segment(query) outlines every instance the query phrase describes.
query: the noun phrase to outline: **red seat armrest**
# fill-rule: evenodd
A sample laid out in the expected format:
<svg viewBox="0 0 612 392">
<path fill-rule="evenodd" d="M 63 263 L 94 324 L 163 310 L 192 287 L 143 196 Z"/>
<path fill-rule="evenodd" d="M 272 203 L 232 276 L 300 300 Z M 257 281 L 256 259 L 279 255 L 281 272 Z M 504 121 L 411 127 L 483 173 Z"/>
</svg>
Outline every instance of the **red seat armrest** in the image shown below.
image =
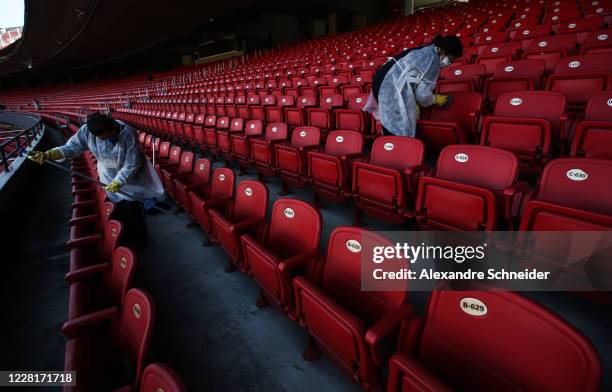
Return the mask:
<svg viewBox="0 0 612 392">
<path fill-rule="evenodd" d="M 366 331 L 365 339 L 369 346 L 375 363 L 379 366 L 383 366 L 385 361 L 384 361 L 383 356 L 379 349 L 378 344 L 382 339 L 394 331 L 398 329 L 402 321 L 408 320 L 412 316 L 414 316 L 414 310 L 410 304 L 404 304 L 399 307 L 386 314 L 371 327 Z"/>
<path fill-rule="evenodd" d="M 106 321 L 111 320 L 116 316 L 119 311 L 120 310 L 116 307 L 109 308 L 91 313 L 66 321 L 62 328 L 62 332 L 69 338 L 75 337 L 81 332 L 91 327 Z"/>
<path fill-rule="evenodd" d="M 64 279 L 70 284 L 82 281 L 88 278 L 96 276 L 108 270 L 109 264 L 107 263 L 100 263 L 94 265 L 78 269 L 67 273 Z"/>
<path fill-rule="evenodd" d="M 72 240 L 71 240 L 66 243 L 66 247 L 69 249 L 72 249 L 84 247 L 97 244 L 103 240 L 103 237 L 100 233 L 95 235 L 87 236 Z"/>
</svg>

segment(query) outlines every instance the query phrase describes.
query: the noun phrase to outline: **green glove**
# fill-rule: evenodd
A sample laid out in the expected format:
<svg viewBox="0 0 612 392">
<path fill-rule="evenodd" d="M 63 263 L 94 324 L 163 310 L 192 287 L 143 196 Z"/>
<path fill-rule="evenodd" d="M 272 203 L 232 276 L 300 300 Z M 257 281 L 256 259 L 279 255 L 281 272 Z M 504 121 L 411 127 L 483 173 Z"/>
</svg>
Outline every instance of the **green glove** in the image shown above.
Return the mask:
<svg viewBox="0 0 612 392">
<path fill-rule="evenodd" d="M 58 160 L 63 158 L 63 155 L 59 149 L 52 149 L 44 152 L 38 151 L 32 151 L 28 152 L 28 158 L 36 163 L 43 164 L 45 160 Z"/>
<path fill-rule="evenodd" d="M 105 190 L 110 192 L 115 193 L 119 191 L 122 185 L 119 181 L 115 180 L 114 180 L 104 187 Z"/>
</svg>

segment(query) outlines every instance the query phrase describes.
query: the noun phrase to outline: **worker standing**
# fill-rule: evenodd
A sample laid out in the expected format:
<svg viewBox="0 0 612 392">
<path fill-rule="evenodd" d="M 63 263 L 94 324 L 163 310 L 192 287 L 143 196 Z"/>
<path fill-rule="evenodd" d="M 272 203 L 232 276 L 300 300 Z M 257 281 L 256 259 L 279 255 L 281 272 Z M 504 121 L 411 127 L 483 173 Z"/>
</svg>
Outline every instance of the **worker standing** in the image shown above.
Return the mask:
<svg viewBox="0 0 612 392">
<path fill-rule="evenodd" d="M 104 184 L 109 200 L 115 204 L 113 217 L 124 224 L 124 243 L 136 251 L 140 250 L 146 245 L 147 237 L 147 226 L 142 200 L 156 198 L 163 196 L 163 188 L 160 180 L 150 163 L 146 160 L 141 152 L 136 132 L 132 127 L 121 121 L 112 119 L 109 115 L 101 113 L 94 113 L 88 117 L 87 121 L 64 145 L 44 152 L 34 151 L 29 154 L 30 159 L 41 164 L 46 160 L 59 160 L 70 159 L 79 155 L 88 149 L 92 152 L 97 160 L 97 167 L 100 180 Z"/>
<path fill-rule="evenodd" d="M 435 94 L 434 91 L 441 69 L 447 67 L 456 59 L 462 56 L 463 48 L 461 40 L 455 36 L 443 36 L 437 35 L 430 45 L 408 49 L 396 56 L 390 58 L 376 73 L 373 78 L 372 91 L 363 110 L 373 114 L 381 123 L 383 127 L 383 135 L 409 136 L 414 138 L 416 130 L 416 122 L 419 116 L 419 106 L 426 107 L 433 105 L 445 106 L 448 100 L 448 96 Z"/>
</svg>

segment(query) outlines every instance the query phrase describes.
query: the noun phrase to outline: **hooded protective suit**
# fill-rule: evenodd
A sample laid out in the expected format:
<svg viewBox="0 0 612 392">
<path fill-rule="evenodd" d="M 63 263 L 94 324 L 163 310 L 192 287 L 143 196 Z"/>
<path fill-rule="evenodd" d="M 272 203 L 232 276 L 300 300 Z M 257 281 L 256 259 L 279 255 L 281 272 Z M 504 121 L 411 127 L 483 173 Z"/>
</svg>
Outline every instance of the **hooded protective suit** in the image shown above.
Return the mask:
<svg viewBox="0 0 612 392">
<path fill-rule="evenodd" d="M 398 136 L 407 136 L 414 137 L 419 111 L 417 104 L 427 107 L 433 104 L 435 97 L 434 91 L 441 67 L 439 55 L 435 45 L 430 45 L 419 49 L 413 50 L 397 61 L 388 71 L 381 84 L 378 95 L 378 102 L 371 92 L 363 110 L 373 114 L 388 131 Z"/>
<path fill-rule="evenodd" d="M 61 152 L 65 159 L 70 159 L 89 149 L 97 159 L 97 168 L 101 183 L 107 184 L 114 180 L 118 181 L 122 185 L 121 191 L 134 196 L 133 199 L 118 193 L 107 192 L 109 199 L 113 202 L 117 202 L 123 199 L 128 200 L 140 200 L 163 197 L 164 191 L 160 179 L 149 161 L 143 157 L 135 129 L 121 121 L 117 120 L 121 127 L 116 140 L 102 140 L 89 132 L 86 123 L 69 139 L 65 145 L 57 148 Z"/>
</svg>

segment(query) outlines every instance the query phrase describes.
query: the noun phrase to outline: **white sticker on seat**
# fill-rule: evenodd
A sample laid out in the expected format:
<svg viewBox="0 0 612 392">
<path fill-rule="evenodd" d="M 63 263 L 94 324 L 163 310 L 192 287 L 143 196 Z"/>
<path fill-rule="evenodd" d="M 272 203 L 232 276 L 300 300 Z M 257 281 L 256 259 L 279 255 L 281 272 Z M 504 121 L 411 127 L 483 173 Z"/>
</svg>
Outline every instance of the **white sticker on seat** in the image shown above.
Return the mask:
<svg viewBox="0 0 612 392">
<path fill-rule="evenodd" d="M 139 304 L 137 303 L 133 305 L 133 312 L 134 316 L 138 319 L 140 319 L 141 315 L 141 308 Z"/>
<path fill-rule="evenodd" d="M 290 208 L 285 208 L 284 213 L 285 216 L 290 219 L 294 218 L 295 214 L 294 210 Z"/>
<path fill-rule="evenodd" d="M 218 177 L 218 178 L 220 181 L 224 181 L 225 180 L 225 176 L 224 174 L 220 174 Z"/>
<path fill-rule="evenodd" d="M 597 36 L 597 39 L 601 41 L 604 41 L 608 39 L 608 35 L 606 34 L 601 34 Z"/>
<path fill-rule="evenodd" d="M 361 252 L 361 245 L 357 240 L 351 239 L 346 242 L 346 246 L 348 250 L 354 253 L 358 253 Z"/>
<path fill-rule="evenodd" d="M 567 171 L 566 175 L 570 180 L 575 181 L 583 181 L 587 179 L 588 178 L 588 174 L 584 171 L 580 169 L 571 169 Z"/>
<path fill-rule="evenodd" d="M 529 35 L 530 34 L 530 30 L 524 30 L 523 33 L 523 35 Z"/>
<path fill-rule="evenodd" d="M 571 68 L 577 68 L 581 66 L 581 65 L 580 61 L 573 61 L 568 64 L 568 66 Z"/>
<path fill-rule="evenodd" d="M 255 128 L 255 124 L 253 122 L 251 125 L 250 123 L 250 128 L 253 129 Z"/>
<path fill-rule="evenodd" d="M 357 103 L 361 103 L 363 99 L 361 97 L 357 97 L 359 98 L 356 98 L 355 102 Z"/>
<path fill-rule="evenodd" d="M 491 41 L 492 39 L 492 37 L 491 36 L 487 36 L 485 39 L 487 40 L 485 41 Z"/>
<path fill-rule="evenodd" d="M 545 47 L 549 44 L 545 41 L 540 41 L 542 42 L 539 42 L 538 46 L 541 47 Z"/>
<path fill-rule="evenodd" d="M 251 197 L 253 193 L 253 190 L 249 187 L 247 187 L 244 191 L 245 195 L 249 197 Z"/>
<path fill-rule="evenodd" d="M 514 67 L 512 66 L 506 66 L 504 69 L 505 72 L 512 72 L 514 69 Z"/>
<path fill-rule="evenodd" d="M 486 315 L 488 311 L 487 306 L 483 302 L 475 298 L 467 297 L 460 300 L 460 307 L 463 312 L 467 314 L 472 316 L 481 317 Z"/>
<path fill-rule="evenodd" d="M 205 169 L 205 164 L 201 163 L 199 166 L 199 170 L 202 171 Z"/>
<path fill-rule="evenodd" d="M 457 162 L 462 163 L 463 163 L 467 162 L 469 158 L 467 154 L 463 153 L 457 153 L 454 158 Z"/>
<path fill-rule="evenodd" d="M 498 52 L 499 48 L 497 47 L 493 47 L 491 50 L 491 52 L 495 53 Z"/>
<path fill-rule="evenodd" d="M 514 106 L 518 106 L 522 104 L 522 99 L 515 97 L 510 100 L 510 104 Z"/>
<path fill-rule="evenodd" d="M 392 143 L 385 143 L 383 147 L 384 149 L 388 151 L 392 151 L 394 148 L 394 144 Z"/>
<path fill-rule="evenodd" d="M 341 143 L 342 143 L 344 139 L 343 136 L 338 136 L 335 138 L 336 142 Z"/>
<path fill-rule="evenodd" d="M 463 73 L 462 70 L 458 69 L 453 72 L 455 76 L 456 74 L 457 76 L 462 74 Z"/>
<path fill-rule="evenodd" d="M 330 98 L 326 98 L 325 102 L 326 100 L 326 103 L 331 103 L 332 101 L 332 99 Z"/>
<path fill-rule="evenodd" d="M 608 98 L 607 105 L 611 107 L 612 107 L 612 98 L 610 98 L 609 100 Z"/>
<path fill-rule="evenodd" d="M 568 28 L 573 29 L 576 27 L 576 23 L 570 23 L 568 26 Z"/>
<path fill-rule="evenodd" d="M 308 133 L 304 130 L 303 130 L 299 132 L 299 136 L 301 137 L 305 137 L 307 134 Z"/>
<path fill-rule="evenodd" d="M 272 132 L 276 133 L 278 130 L 279 129 L 275 126 L 273 127 L 272 128 Z"/>
</svg>

